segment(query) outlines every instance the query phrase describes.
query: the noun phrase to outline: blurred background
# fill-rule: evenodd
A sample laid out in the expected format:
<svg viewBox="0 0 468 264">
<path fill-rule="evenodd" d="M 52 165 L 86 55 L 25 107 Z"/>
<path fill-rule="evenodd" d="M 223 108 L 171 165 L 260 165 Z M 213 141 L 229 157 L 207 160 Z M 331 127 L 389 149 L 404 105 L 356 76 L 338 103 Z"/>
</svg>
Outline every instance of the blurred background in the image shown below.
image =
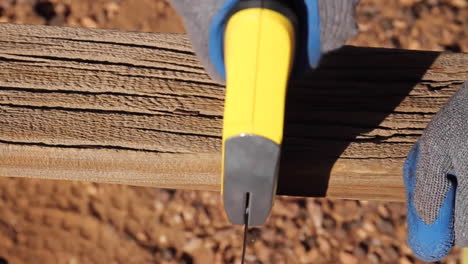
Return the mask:
<svg viewBox="0 0 468 264">
<path fill-rule="evenodd" d="M 242 230 L 229 224 L 225 218 L 219 194 L 209 192 L 179 191 L 103 184 L 0 178 L 0 264 L 13 263 L 64 263 L 69 264 L 92 263 L 240 263 Z M 272 215 L 265 226 L 260 229 L 251 229 L 246 259 L 248 263 L 344 263 L 348 264 L 369 263 L 422 263 L 415 258 L 406 244 L 405 207 L 403 203 L 392 203 L 304 198 L 280 197 L 275 204 Z M 352 45 L 457 52 L 468 52 L 468 0 L 361 0 L 357 12 L 360 34 L 348 43 Z M 137 31 L 183 33 L 184 29 L 180 19 L 166 0 L 0 0 L 0 22 L 113 29 Z M 452 264 L 459 263 L 460 250 L 455 250 L 442 263 Z"/>
</svg>

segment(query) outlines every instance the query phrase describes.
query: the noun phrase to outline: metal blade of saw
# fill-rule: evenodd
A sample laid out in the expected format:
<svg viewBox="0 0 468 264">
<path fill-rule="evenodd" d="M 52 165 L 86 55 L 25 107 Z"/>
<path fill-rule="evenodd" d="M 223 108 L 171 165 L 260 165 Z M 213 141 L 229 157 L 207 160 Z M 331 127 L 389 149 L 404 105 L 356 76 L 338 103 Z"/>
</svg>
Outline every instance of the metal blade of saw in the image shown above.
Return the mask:
<svg viewBox="0 0 468 264">
<path fill-rule="evenodd" d="M 243 241 L 242 252 L 241 263 L 244 264 L 245 258 L 246 249 L 247 241 L 248 229 L 250 210 L 250 206 L 249 208 L 250 200 L 250 193 L 246 193 L 245 200 L 245 206 L 244 225 L 244 230 Z"/>
</svg>

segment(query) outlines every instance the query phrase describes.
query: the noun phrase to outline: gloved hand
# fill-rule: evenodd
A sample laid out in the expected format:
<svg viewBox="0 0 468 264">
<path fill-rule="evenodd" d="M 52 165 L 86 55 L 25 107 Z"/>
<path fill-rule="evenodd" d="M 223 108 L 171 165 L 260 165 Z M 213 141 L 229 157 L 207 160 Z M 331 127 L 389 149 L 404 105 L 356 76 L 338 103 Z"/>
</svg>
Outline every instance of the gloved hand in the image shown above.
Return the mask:
<svg viewBox="0 0 468 264">
<path fill-rule="evenodd" d="M 357 33 L 357 28 L 354 19 L 355 7 L 360 0 L 284 0 L 291 3 L 297 7 L 294 11 L 299 13 L 299 30 L 302 35 L 298 45 L 297 58 L 295 68 L 305 68 L 316 67 L 321 54 L 340 48 L 350 37 Z M 172 0 L 173 5 L 182 17 L 196 53 L 211 77 L 220 82 L 224 82 L 225 78 L 223 47 L 224 29 L 231 11 L 237 3 L 244 0 Z"/>
<path fill-rule="evenodd" d="M 447 255 L 454 244 L 461 247 L 468 246 L 468 81 L 461 88 L 433 119 L 426 129 L 423 135 L 412 149 L 406 161 L 404 168 L 404 182 L 406 187 L 408 228 L 408 243 L 418 258 L 430 262 L 439 260 Z"/>
</svg>

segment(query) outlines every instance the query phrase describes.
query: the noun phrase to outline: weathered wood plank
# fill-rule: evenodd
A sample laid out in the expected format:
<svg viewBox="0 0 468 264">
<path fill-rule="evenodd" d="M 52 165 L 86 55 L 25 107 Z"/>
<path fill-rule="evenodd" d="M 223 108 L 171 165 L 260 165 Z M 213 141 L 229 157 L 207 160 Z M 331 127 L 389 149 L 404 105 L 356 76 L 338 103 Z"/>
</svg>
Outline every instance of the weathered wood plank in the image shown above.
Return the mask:
<svg viewBox="0 0 468 264">
<path fill-rule="evenodd" d="M 210 80 L 192 52 L 188 40 L 182 35 L 137 33 L 102 30 L 0 24 L 0 176 L 75 180 L 187 189 L 219 191 L 220 155 L 224 87 Z M 279 188 L 279 194 L 367 199 L 403 200 L 401 168 L 406 154 L 431 118 L 468 77 L 468 54 L 457 54 L 348 47 L 325 58 L 319 70 L 292 84 L 288 96 L 284 145 Z"/>
</svg>

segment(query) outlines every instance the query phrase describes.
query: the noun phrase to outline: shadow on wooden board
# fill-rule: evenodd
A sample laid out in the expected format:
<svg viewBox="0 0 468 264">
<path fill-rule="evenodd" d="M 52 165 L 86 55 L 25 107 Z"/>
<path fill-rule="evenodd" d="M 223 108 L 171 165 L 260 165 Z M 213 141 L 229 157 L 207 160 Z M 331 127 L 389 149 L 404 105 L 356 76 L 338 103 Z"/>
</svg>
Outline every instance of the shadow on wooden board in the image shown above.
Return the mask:
<svg viewBox="0 0 468 264">
<path fill-rule="evenodd" d="M 433 52 L 354 47 L 345 47 L 324 57 L 320 66 L 317 70 L 308 74 L 301 80 L 291 83 L 289 88 L 286 107 L 285 136 L 283 147 L 278 189 L 278 195 L 321 197 L 326 195 L 331 169 L 337 159 L 352 141 L 357 142 L 356 136 L 375 129 L 400 103 L 410 92 L 421 79 L 440 53 Z M 382 138 L 360 139 L 368 142 L 379 143 Z"/>
</svg>

